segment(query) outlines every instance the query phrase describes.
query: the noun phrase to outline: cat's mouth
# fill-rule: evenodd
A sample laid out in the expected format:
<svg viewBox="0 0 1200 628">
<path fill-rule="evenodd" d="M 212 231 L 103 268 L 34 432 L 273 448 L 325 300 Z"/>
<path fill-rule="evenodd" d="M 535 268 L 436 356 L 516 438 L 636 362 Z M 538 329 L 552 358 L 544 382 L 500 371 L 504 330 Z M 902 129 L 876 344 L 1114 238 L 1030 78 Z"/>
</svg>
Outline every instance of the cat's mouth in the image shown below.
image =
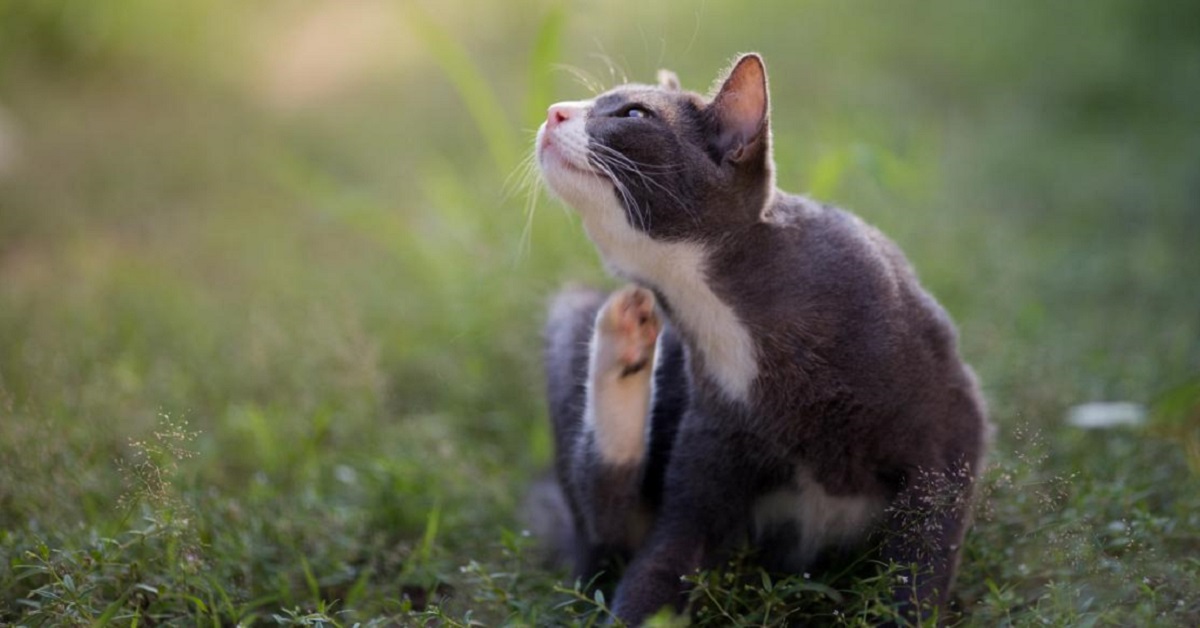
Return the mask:
<svg viewBox="0 0 1200 628">
<path fill-rule="evenodd" d="M 553 167 L 583 176 L 588 176 L 600 178 L 604 178 L 601 173 L 588 167 L 578 165 L 551 142 L 546 142 L 539 151 L 540 159 L 544 170 Z"/>
<path fill-rule="evenodd" d="M 560 140 L 554 137 L 553 133 L 548 131 L 543 128 L 537 143 L 537 155 L 543 171 L 560 170 L 580 176 L 609 180 L 604 173 L 591 167 L 586 161 L 582 164 L 573 159 L 568 148 L 560 145 Z"/>
</svg>

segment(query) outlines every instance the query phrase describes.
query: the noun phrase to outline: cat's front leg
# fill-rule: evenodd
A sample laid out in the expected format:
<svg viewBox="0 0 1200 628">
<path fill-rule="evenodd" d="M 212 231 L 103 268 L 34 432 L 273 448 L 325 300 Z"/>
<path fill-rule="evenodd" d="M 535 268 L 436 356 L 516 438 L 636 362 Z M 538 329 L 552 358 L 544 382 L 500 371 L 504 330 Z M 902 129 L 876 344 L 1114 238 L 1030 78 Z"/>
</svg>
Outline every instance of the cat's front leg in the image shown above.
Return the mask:
<svg viewBox="0 0 1200 628">
<path fill-rule="evenodd" d="M 686 602 L 687 590 L 680 578 L 699 569 L 716 566 L 737 543 L 748 528 L 754 504 L 759 497 L 786 483 L 791 473 L 786 450 L 752 431 L 727 429 L 730 422 L 711 419 L 693 410 L 686 417 L 676 440 L 664 487 L 663 502 L 652 534 L 620 582 L 614 604 L 614 614 L 631 625 L 639 625 L 664 607 L 681 610 Z"/>
<path fill-rule="evenodd" d="M 631 285 L 613 293 L 598 312 L 590 345 L 586 400 L 582 428 L 572 471 L 572 484 L 576 489 L 586 531 L 587 545 L 577 560 L 577 576 L 588 580 L 614 555 L 627 558 L 640 543 L 649 525 L 649 514 L 641 496 L 641 486 L 648 443 L 648 433 L 656 343 L 661 327 L 653 294 L 645 289 Z"/>
</svg>

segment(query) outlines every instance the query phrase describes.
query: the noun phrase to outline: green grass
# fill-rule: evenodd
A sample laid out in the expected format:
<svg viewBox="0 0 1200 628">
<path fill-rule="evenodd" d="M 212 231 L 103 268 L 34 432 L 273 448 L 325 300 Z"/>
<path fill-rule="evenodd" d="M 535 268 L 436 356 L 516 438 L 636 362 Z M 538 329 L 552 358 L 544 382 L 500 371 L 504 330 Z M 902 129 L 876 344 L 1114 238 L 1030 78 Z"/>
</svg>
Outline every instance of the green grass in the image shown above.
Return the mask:
<svg viewBox="0 0 1200 628">
<path fill-rule="evenodd" d="M 290 48 L 316 5 L 184 1 L 172 12 L 151 3 L 0 2 L 0 623 L 22 624 L 559 624 L 604 622 L 608 600 L 585 595 L 542 564 L 520 521 L 523 490 L 549 465 L 550 443 L 541 389 L 539 329 L 546 298 L 566 281 L 608 283 L 574 216 L 542 197 L 529 217 L 520 164 L 546 103 L 589 94 L 572 76 L 649 80 L 662 64 L 701 90 L 738 50 L 762 50 L 771 72 L 779 182 L 851 208 L 895 238 L 959 324 L 964 352 L 981 376 L 999 434 L 964 555 L 954 621 L 969 625 L 1195 625 L 1200 622 L 1200 324 L 1200 133 L 1193 109 L 1200 86 L 1195 8 L 1116 0 L 1079 5 L 969 2 L 684 4 L 347 4 L 369 13 L 319 16 L 342 48 L 363 40 L 366 59 L 333 88 L 280 107 L 269 58 L 310 58 Z M 821 573 L 778 580 L 738 566 L 692 577 L 695 624 L 868 624 L 887 617 L 888 571 L 866 580 Z M 1135 401 L 1149 408 L 1144 426 L 1087 432 L 1064 423 L 1070 406 L 1092 400 Z M 385 22 L 382 41 L 367 35 Z"/>
</svg>

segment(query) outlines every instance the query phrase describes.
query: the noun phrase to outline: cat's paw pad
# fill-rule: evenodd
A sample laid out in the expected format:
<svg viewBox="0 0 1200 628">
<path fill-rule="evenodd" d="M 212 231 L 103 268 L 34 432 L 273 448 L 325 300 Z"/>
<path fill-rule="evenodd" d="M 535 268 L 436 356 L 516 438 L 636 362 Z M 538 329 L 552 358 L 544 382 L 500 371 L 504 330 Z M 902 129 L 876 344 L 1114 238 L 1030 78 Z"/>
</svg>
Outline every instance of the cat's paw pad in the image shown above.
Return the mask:
<svg viewBox="0 0 1200 628">
<path fill-rule="evenodd" d="M 613 293 L 602 308 L 597 324 L 597 340 L 603 355 L 614 369 L 623 377 L 643 371 L 651 366 L 655 350 L 655 344 L 661 329 L 661 323 L 656 312 L 656 302 L 652 291 L 633 285 L 629 285 Z"/>
</svg>

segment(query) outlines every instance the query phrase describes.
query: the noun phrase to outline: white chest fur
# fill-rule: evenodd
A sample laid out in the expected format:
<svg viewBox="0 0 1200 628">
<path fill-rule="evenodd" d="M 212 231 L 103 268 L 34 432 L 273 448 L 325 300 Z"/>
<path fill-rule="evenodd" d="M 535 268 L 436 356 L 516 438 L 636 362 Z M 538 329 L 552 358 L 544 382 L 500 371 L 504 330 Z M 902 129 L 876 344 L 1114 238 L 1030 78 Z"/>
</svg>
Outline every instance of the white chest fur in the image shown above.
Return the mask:
<svg viewBox="0 0 1200 628">
<path fill-rule="evenodd" d="M 675 322 L 692 336 L 707 373 L 731 400 L 746 402 L 758 373 L 755 345 L 748 331 L 731 308 L 714 294 L 704 277 L 708 258 L 702 246 L 694 243 L 656 241 L 629 225 L 621 208 L 617 206 L 584 213 L 584 226 L 612 272 L 635 281 L 644 282 L 661 291 L 671 306 Z"/>
<path fill-rule="evenodd" d="M 664 242 L 653 239 L 629 224 L 611 180 L 596 173 L 588 163 L 588 140 L 582 114 L 577 114 L 549 128 L 546 124 L 539 131 L 539 159 L 549 187 L 578 211 L 583 218 L 585 228 L 612 273 L 632 280 L 648 284 L 662 293 L 671 305 L 675 323 L 692 337 L 701 356 L 706 372 L 731 401 L 747 402 L 758 373 L 756 347 L 749 333 L 730 306 L 719 299 L 706 282 L 707 253 L 701 245 L 688 242 Z M 560 104 L 569 109 L 585 111 L 591 102 Z"/>
<path fill-rule="evenodd" d="M 754 525 L 756 534 L 760 536 L 768 529 L 780 526 L 790 526 L 799 540 L 782 559 L 790 569 L 803 570 L 824 550 L 833 547 L 848 547 L 860 542 L 887 503 L 881 498 L 861 496 L 845 497 L 832 496 L 805 471 L 801 470 L 794 479 L 793 485 L 766 495 L 759 499 L 754 508 Z"/>
</svg>

